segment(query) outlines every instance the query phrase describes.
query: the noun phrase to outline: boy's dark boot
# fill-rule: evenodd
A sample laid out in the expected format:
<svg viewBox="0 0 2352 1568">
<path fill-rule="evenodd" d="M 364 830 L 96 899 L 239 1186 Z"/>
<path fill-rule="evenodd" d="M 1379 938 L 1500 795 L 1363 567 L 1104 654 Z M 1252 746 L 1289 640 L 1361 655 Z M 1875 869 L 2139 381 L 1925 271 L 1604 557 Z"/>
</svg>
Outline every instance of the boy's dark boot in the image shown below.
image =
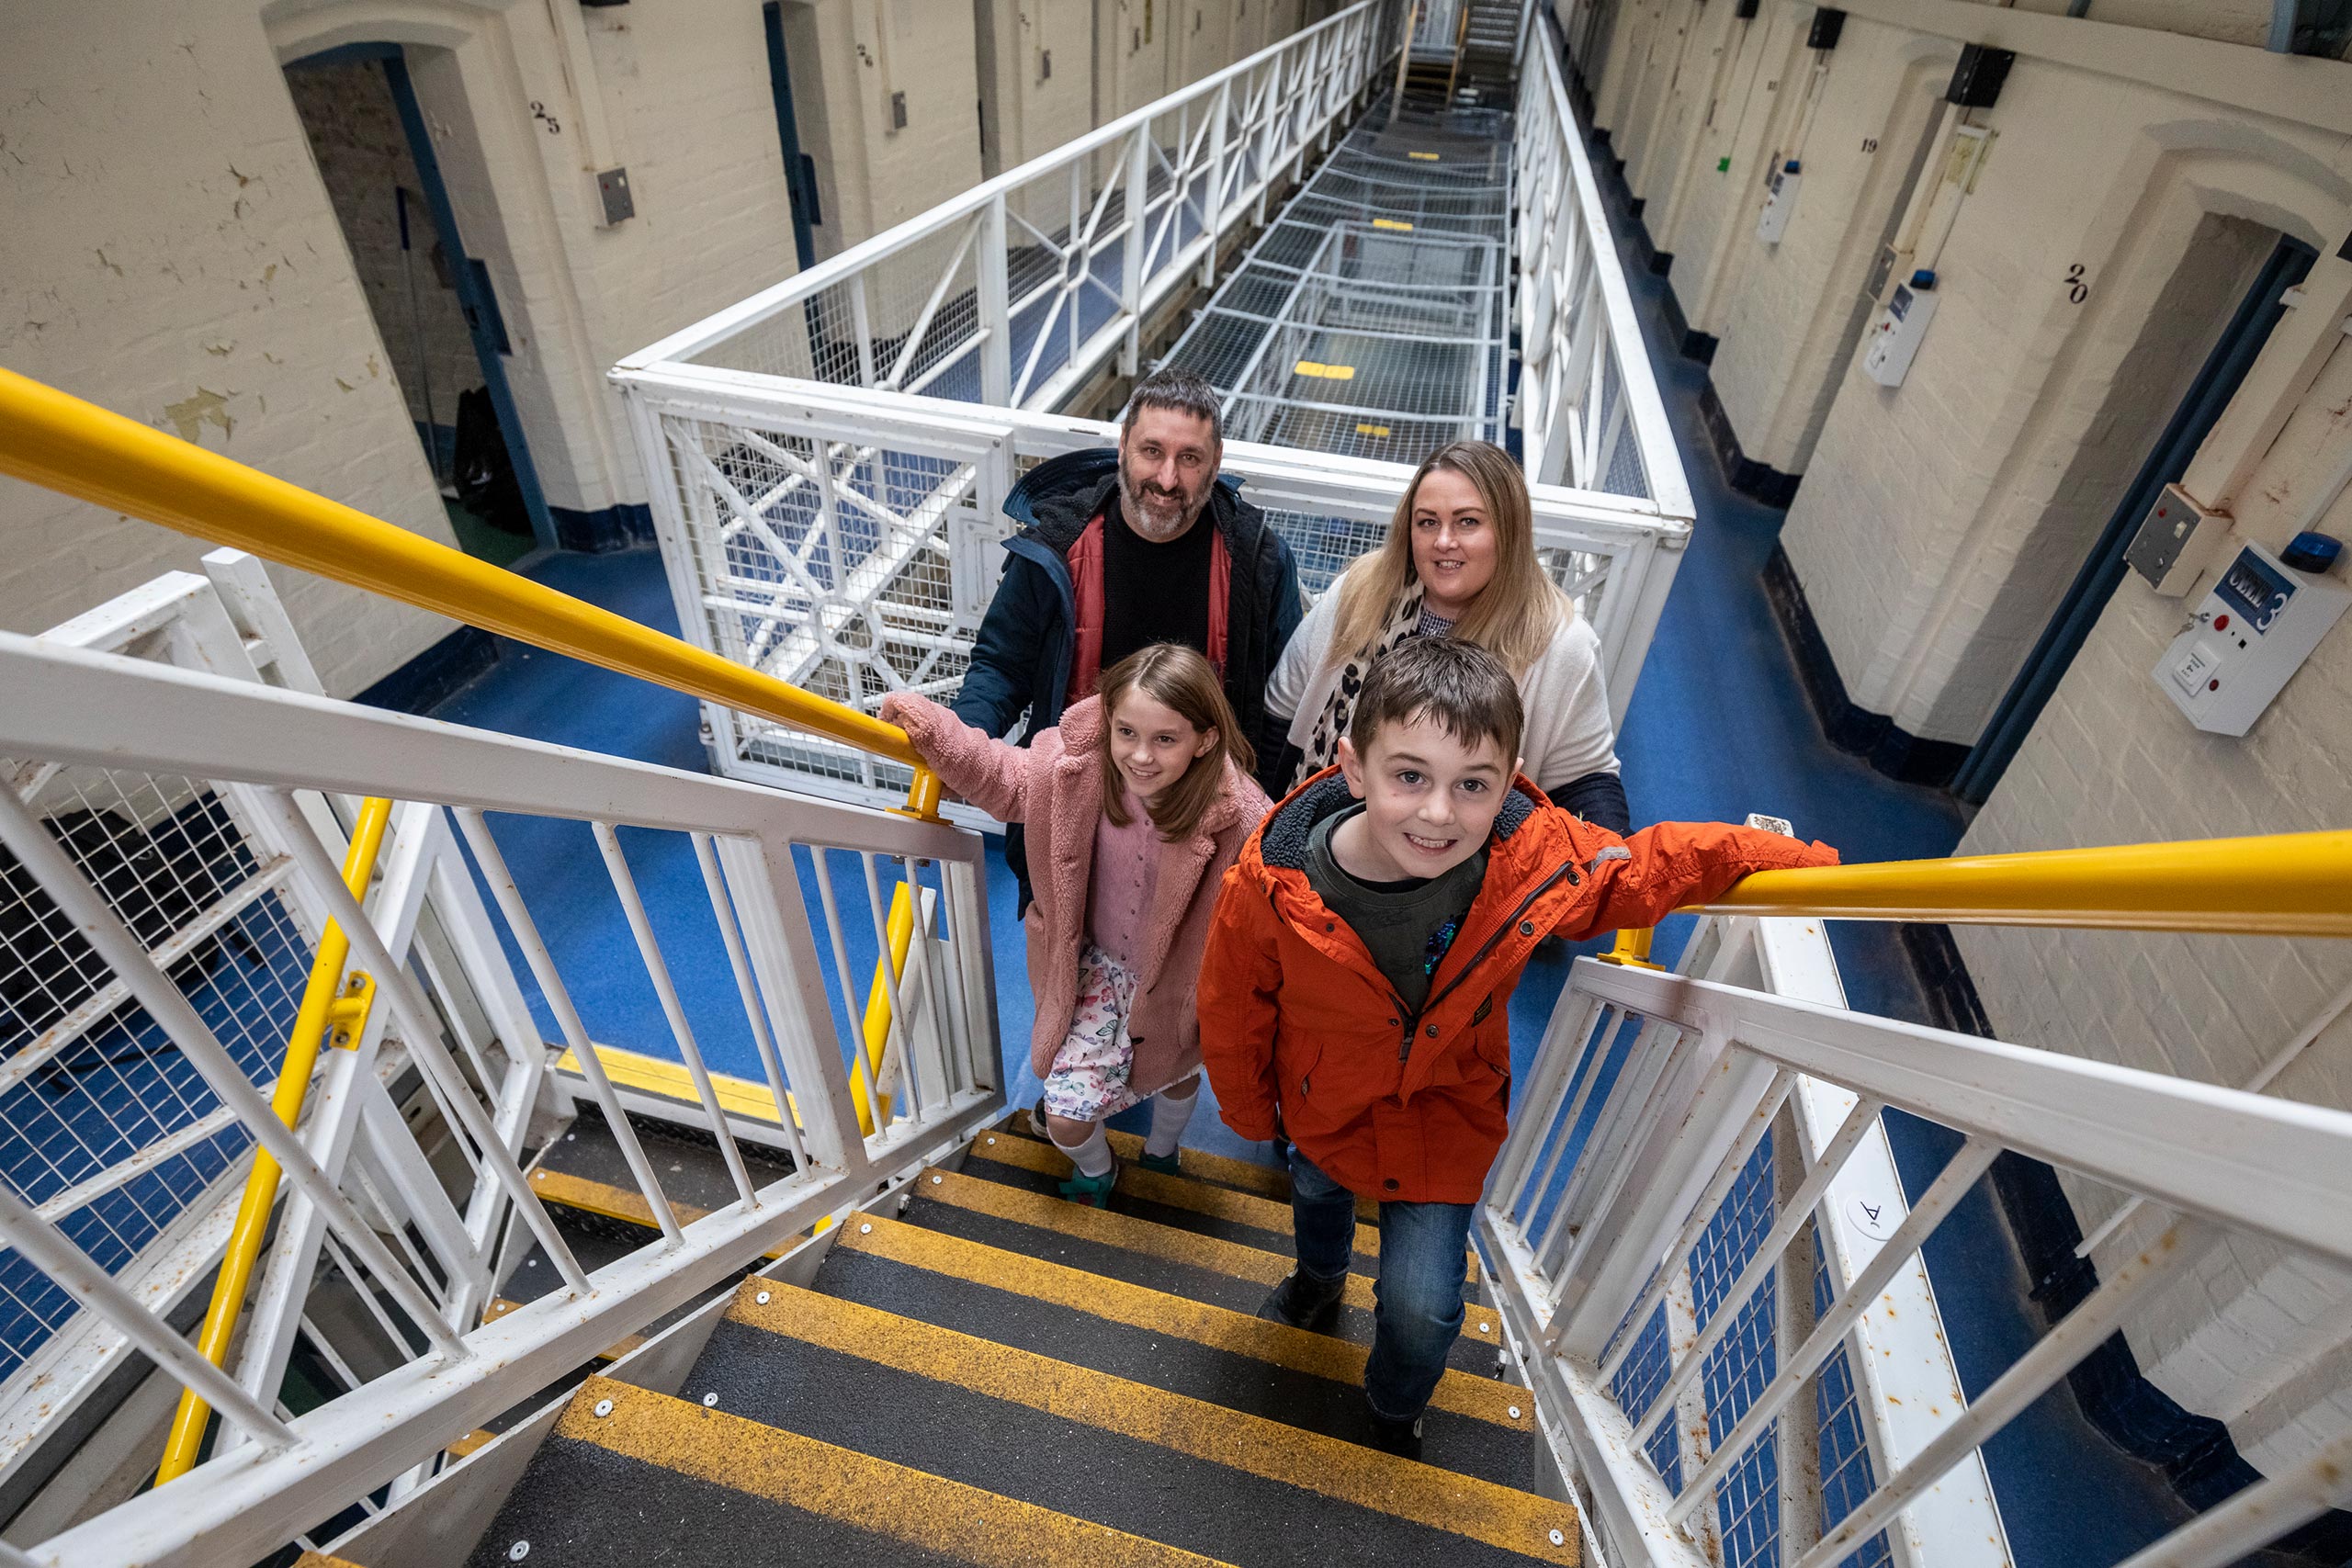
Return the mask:
<svg viewBox="0 0 2352 1568">
<path fill-rule="evenodd" d="M 1329 1334 L 1337 1327 L 1346 1278 L 1327 1281 L 1317 1280 L 1295 1269 L 1268 1296 L 1255 1315 L 1312 1332 Z"/>
<path fill-rule="evenodd" d="M 1423 1451 L 1422 1419 L 1418 1416 L 1408 1421 L 1395 1421 L 1368 1411 L 1372 1446 L 1385 1452 L 1410 1460 L 1420 1461 Z"/>
</svg>

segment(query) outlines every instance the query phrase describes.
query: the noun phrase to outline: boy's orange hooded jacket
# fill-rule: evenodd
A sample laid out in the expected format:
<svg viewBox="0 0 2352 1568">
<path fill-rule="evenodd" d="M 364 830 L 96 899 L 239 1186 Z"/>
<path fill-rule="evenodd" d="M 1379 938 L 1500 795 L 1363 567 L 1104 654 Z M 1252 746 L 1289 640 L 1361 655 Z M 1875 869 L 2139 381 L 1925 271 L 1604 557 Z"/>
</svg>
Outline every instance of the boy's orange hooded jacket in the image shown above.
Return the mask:
<svg viewBox="0 0 2352 1568">
<path fill-rule="evenodd" d="M 1711 899 L 1753 871 L 1837 863 L 1835 850 L 1750 829 L 1707 823 L 1661 823 L 1623 839 L 1550 805 L 1526 778 L 1517 778 L 1488 838 L 1487 875 L 1417 1014 L 1405 1010 L 1363 942 L 1311 888 L 1305 868 L 1310 829 L 1353 801 L 1335 768 L 1308 779 L 1274 808 L 1227 874 L 1204 957 L 1198 994 L 1202 1050 L 1223 1118 L 1244 1139 L 1269 1140 L 1281 1129 L 1316 1166 L 1353 1191 L 1385 1201 L 1476 1202 L 1506 1132 L 1510 1065 L 1508 1000 L 1540 938 L 1554 931 L 1572 941 L 1622 927 L 1648 927 L 1677 908 Z"/>
</svg>

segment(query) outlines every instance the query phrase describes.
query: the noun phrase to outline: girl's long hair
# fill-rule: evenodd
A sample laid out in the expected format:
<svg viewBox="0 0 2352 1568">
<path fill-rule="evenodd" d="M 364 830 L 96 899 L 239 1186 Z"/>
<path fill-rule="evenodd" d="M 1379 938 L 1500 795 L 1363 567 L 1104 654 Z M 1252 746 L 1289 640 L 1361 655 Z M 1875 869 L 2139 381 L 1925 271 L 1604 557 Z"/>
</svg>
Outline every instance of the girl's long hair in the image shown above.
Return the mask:
<svg viewBox="0 0 2352 1568">
<path fill-rule="evenodd" d="M 1415 577 L 1412 557 L 1413 515 L 1421 481 L 1433 469 L 1447 468 L 1465 476 L 1479 494 L 1496 539 L 1496 573 L 1452 630 L 1451 636 L 1486 647 L 1519 679 L 1540 658 L 1576 613 L 1572 603 L 1544 571 L 1533 550 L 1531 501 L 1521 470 L 1506 452 L 1487 441 L 1457 441 L 1425 458 L 1404 491 L 1383 546 L 1351 564 L 1332 591 L 1340 594 L 1337 627 L 1329 658 L 1335 665 L 1360 657 L 1377 644 L 1393 605 Z"/>
<path fill-rule="evenodd" d="M 1174 841 L 1190 836 L 1221 790 L 1227 762 L 1248 776 L 1255 766 L 1253 748 L 1239 733 L 1238 721 L 1213 667 L 1200 652 L 1182 644 L 1161 643 L 1142 648 L 1101 674 L 1097 686 L 1104 731 L 1101 760 L 1103 808 L 1114 825 L 1127 826 L 1126 784 L 1113 753 L 1117 705 L 1133 691 L 1167 705 L 1198 731 L 1216 733 L 1216 745 L 1191 762 L 1182 779 L 1161 790 L 1147 806 L 1151 823 L 1164 840 Z"/>
</svg>

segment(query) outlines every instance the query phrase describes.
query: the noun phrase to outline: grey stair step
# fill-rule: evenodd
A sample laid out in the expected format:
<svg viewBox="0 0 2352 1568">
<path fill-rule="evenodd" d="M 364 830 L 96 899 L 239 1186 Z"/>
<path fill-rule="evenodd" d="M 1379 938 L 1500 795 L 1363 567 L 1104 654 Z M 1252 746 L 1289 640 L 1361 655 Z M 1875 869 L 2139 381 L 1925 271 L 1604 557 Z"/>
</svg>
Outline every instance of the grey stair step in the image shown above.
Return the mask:
<svg viewBox="0 0 2352 1568">
<path fill-rule="evenodd" d="M 724 1159 L 714 1143 L 648 1117 L 628 1118 L 663 1192 L 673 1204 L 705 1213 L 736 1201 L 740 1196 Z M 535 1166 L 580 1182 L 592 1183 L 642 1200 L 639 1186 L 611 1126 L 594 1105 L 582 1103 L 573 1124 L 547 1146 Z M 737 1143 L 755 1188 L 782 1179 L 794 1169 L 789 1155 L 745 1141 Z"/>
<path fill-rule="evenodd" d="M 727 1564 L 731 1568 L 945 1568 L 946 1564 L 1022 1562 L 1039 1568 L 1078 1568 L 1112 1562 L 1141 1568 L 1216 1568 L 1201 1557 L 1114 1536 L 1099 1527 L 628 1385 L 598 1379 L 581 1390 L 467 1560 L 469 1568 L 503 1568 L 518 1560 L 577 1568 L 641 1568 L 657 1563 Z"/>
<path fill-rule="evenodd" d="M 1572 1509 L 1521 1491 L 1460 1475 L 775 1282 L 765 1304 L 741 1293 L 687 1380 L 684 1393 L 752 1420 L 1246 1568 L 1446 1563 L 1451 1568 L 1576 1560 L 1577 1535 Z"/>
<path fill-rule="evenodd" d="M 1345 1440 L 1361 1442 L 1366 1433 L 1360 1353 L 1297 1330 L 885 1221 L 865 1236 L 851 1231 L 832 1248 L 812 1284 L 820 1292 Z M 1527 1483 L 1534 1476 L 1532 1406 L 1507 1385 L 1457 1372 L 1449 1375 L 1425 1420 L 1426 1462 L 1486 1480 Z"/>
<path fill-rule="evenodd" d="M 923 1179 L 901 1217 L 909 1224 L 1240 1313 L 1253 1314 L 1293 1265 L 1289 1257 L 1153 1225 L 1016 1189 L 950 1175 L 944 1188 Z M 1464 1334 L 1448 1353 L 1448 1365 L 1480 1376 L 1516 1375 L 1500 1351 L 1499 1316 L 1474 1306 L 1466 1313 Z M 1336 1328 L 1337 1337 L 1369 1347 L 1374 1330 L 1370 1279 L 1354 1275 Z M 989 1201 L 991 1194 L 1007 1194 L 1008 1201 Z"/>
</svg>

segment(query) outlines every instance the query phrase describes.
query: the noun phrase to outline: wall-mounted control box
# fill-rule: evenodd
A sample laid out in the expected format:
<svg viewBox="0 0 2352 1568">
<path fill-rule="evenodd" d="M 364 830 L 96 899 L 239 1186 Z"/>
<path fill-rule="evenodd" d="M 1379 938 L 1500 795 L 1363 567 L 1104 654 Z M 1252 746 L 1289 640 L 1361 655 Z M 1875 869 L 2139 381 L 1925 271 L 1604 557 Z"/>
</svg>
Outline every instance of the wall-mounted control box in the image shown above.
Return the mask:
<svg viewBox="0 0 2352 1568">
<path fill-rule="evenodd" d="M 1758 239 L 1768 244 L 1777 244 L 1781 240 L 1792 216 L 1802 180 L 1802 169 L 1800 160 L 1786 160 L 1771 176 L 1768 186 L 1768 197 L 1759 217 L 1757 231 Z"/>
<path fill-rule="evenodd" d="M 1902 385 L 1939 303 L 1934 272 L 1920 268 L 1905 284 L 1898 284 L 1868 329 L 1862 367 L 1867 376 L 1883 386 L 1894 387 Z"/>
<path fill-rule="evenodd" d="M 2296 570 L 2259 546 L 2245 543 L 2222 569 L 2188 626 L 2175 638 L 2153 672 L 2157 684 L 2199 730 L 2243 737 L 2352 603 L 2352 591 L 2335 581 Z"/>
<path fill-rule="evenodd" d="M 2226 541 L 2233 520 L 2228 513 L 2203 507 L 2177 484 L 2166 485 L 2125 550 L 2125 563 L 2143 577 L 2158 595 L 2179 598 L 2187 593 Z"/>
</svg>

